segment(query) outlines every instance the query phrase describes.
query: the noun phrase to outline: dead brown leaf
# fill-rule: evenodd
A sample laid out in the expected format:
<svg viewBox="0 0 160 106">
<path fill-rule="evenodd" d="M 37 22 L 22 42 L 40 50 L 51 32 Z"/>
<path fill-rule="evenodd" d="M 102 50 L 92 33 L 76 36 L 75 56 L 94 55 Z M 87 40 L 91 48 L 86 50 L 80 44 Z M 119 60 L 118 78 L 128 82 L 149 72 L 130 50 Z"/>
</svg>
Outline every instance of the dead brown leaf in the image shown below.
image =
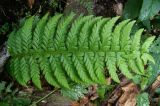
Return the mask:
<svg viewBox="0 0 160 106">
<path fill-rule="evenodd" d="M 28 1 L 28 5 L 30 9 L 32 9 L 35 2 L 35 0 L 26 0 Z"/>
<path fill-rule="evenodd" d="M 114 90 L 109 96 L 110 97 L 106 99 L 102 105 L 103 106 L 136 106 L 136 97 L 139 92 L 139 88 L 136 86 L 137 85 L 133 83 L 129 80 L 125 78 L 123 78 L 122 77 L 121 82 Z"/>
<path fill-rule="evenodd" d="M 108 103 L 112 104 L 115 103 L 122 94 L 122 91 L 121 90 L 117 90 L 114 94 L 108 101 Z"/>
<path fill-rule="evenodd" d="M 90 86 L 88 89 L 88 96 L 89 100 L 94 100 L 98 98 L 97 89 L 98 85 L 97 84 Z"/>
<path fill-rule="evenodd" d="M 126 85 L 127 86 L 122 87 L 122 90 L 125 92 L 138 92 L 138 90 L 137 86 L 133 83 L 130 83 Z"/>
<path fill-rule="evenodd" d="M 27 87 L 23 87 L 21 88 L 21 92 L 27 93 L 28 94 L 32 94 L 37 91 L 36 90 L 34 87 L 29 86 Z"/>
<path fill-rule="evenodd" d="M 116 13 L 116 14 L 121 16 L 123 11 L 123 4 L 122 3 L 118 3 L 113 6 L 113 7 Z"/>
<path fill-rule="evenodd" d="M 82 106 L 89 103 L 89 98 L 87 97 L 83 97 L 80 101 L 80 106 Z"/>
<path fill-rule="evenodd" d="M 106 79 L 108 85 L 110 85 L 112 81 L 111 77 L 110 77 Z"/>
<path fill-rule="evenodd" d="M 123 92 L 122 96 L 120 97 L 117 103 L 117 106 L 136 106 L 136 97 L 139 91 L 137 86 L 133 83 L 130 83 L 125 86 L 121 88 Z"/>
<path fill-rule="evenodd" d="M 81 105 L 77 102 L 75 101 L 71 103 L 71 106 L 79 106 Z"/>
<path fill-rule="evenodd" d="M 159 86 L 160 88 L 160 76 L 158 76 L 155 82 L 152 84 L 151 89 L 150 91 L 152 95 L 153 95 L 155 91 Z"/>
<path fill-rule="evenodd" d="M 92 101 L 97 99 L 99 97 L 97 93 L 93 94 L 90 98 L 91 101 L 92 99 Z"/>
</svg>

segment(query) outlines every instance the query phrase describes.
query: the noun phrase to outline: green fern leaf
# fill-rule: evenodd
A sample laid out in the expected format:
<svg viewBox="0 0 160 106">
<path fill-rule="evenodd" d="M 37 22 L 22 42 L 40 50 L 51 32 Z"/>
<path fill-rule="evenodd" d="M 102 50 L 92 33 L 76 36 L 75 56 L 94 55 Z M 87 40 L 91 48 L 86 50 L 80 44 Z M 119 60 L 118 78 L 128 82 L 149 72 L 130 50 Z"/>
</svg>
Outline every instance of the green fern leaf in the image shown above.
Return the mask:
<svg viewBox="0 0 160 106">
<path fill-rule="evenodd" d="M 21 70 L 23 74 L 22 75 L 24 82 L 27 83 L 31 78 L 30 79 L 29 66 L 27 62 L 29 61 L 27 59 L 23 57 L 24 58 L 22 58 L 18 61 L 20 61 L 19 67 L 20 65 L 20 70 Z"/>
<path fill-rule="evenodd" d="M 70 57 L 69 59 L 66 55 L 62 55 L 61 60 L 63 66 L 66 72 L 71 79 L 71 80 L 75 82 L 80 83 L 82 82 L 80 78 L 79 78 L 77 73 L 75 72 L 75 68 L 73 66 L 73 62 L 72 64 Z"/>
<path fill-rule="evenodd" d="M 42 42 L 42 46 L 44 50 L 48 49 L 53 47 L 53 37 L 54 39 L 53 35 L 55 35 L 56 30 L 58 22 L 62 15 L 63 14 L 58 14 L 60 15 L 57 15 L 51 18 L 47 23 L 44 29 L 43 28 L 44 32 L 44 36 L 42 36 L 43 41 Z"/>
<path fill-rule="evenodd" d="M 31 48 L 32 34 L 32 30 L 33 18 L 35 17 L 30 17 L 32 18 L 27 19 L 24 25 L 21 29 L 21 30 L 20 34 L 22 35 L 18 35 L 21 37 L 21 44 L 22 48 L 21 46 L 23 52 L 29 52 L 30 46 Z"/>
<path fill-rule="evenodd" d="M 15 51 L 16 47 L 15 46 L 11 46 L 15 44 L 15 40 L 14 37 L 16 36 L 14 36 L 16 33 L 15 29 L 14 31 L 13 31 L 9 34 L 9 38 L 7 43 L 8 47 L 8 50 L 10 53 L 11 54 L 17 53 Z"/>
<path fill-rule="evenodd" d="M 129 59 L 128 62 L 130 69 L 135 73 L 139 75 L 143 75 L 145 74 L 141 72 L 138 67 L 135 61 L 131 59 Z"/>
<path fill-rule="evenodd" d="M 69 88 L 69 86 L 66 75 L 65 74 L 63 71 L 59 60 L 61 60 L 59 58 L 55 58 L 51 56 L 50 60 L 51 58 L 50 62 L 51 60 L 52 65 L 51 63 L 52 67 L 53 71 L 54 69 L 54 75 L 58 82 L 62 87 Z"/>
<path fill-rule="evenodd" d="M 104 57 L 98 54 L 95 54 L 94 59 L 94 67 L 95 73 L 97 77 L 100 82 L 98 83 L 106 84 L 105 75 L 104 70 L 103 66 L 104 68 L 103 58 L 101 57 Z"/>
<path fill-rule="evenodd" d="M 40 58 L 39 62 L 40 60 L 40 66 L 42 67 L 40 67 L 43 72 L 44 76 L 48 83 L 56 87 L 59 87 L 59 85 L 55 78 L 54 79 L 53 74 L 51 70 L 52 69 L 50 63 L 49 65 L 49 60 L 48 59 L 44 57 L 45 58 Z"/>
<path fill-rule="evenodd" d="M 67 47 L 69 50 L 73 50 L 77 49 L 78 42 L 77 44 L 78 41 L 78 38 L 76 37 L 79 35 L 79 31 L 80 33 L 82 26 L 83 28 L 83 23 L 84 25 L 86 21 L 90 20 L 93 16 L 84 16 L 86 17 L 81 17 L 77 20 L 75 20 L 75 21 L 72 25 L 70 32 L 69 31 L 66 43 Z M 76 36 L 74 35 L 78 35 Z"/>
<path fill-rule="evenodd" d="M 65 42 L 66 35 L 70 25 L 71 25 L 71 22 L 73 18 L 75 15 L 76 14 L 72 14 L 67 17 L 61 20 L 58 26 L 57 25 L 57 30 L 54 40 L 54 46 L 56 50 L 60 50 L 58 49 L 62 50 L 60 49 L 65 50 L 66 49 L 65 45 L 64 41 Z"/>
<path fill-rule="evenodd" d="M 144 70 L 144 65 L 141 59 L 140 58 L 139 56 L 136 60 L 137 65 L 140 71 L 140 72 L 144 74 L 145 73 Z"/>
<path fill-rule="evenodd" d="M 141 57 L 143 61 L 143 62 L 146 66 L 147 62 L 148 61 L 149 61 L 155 64 L 154 58 L 150 55 L 146 53 L 143 53 Z"/>
<path fill-rule="evenodd" d="M 122 29 L 129 21 L 130 20 L 126 20 L 122 22 L 117 25 L 112 34 L 111 48 L 111 49 L 116 51 L 120 49 L 120 37 Z M 121 36 L 122 38 L 124 37 L 122 36 Z M 122 44 L 122 41 L 121 42 Z"/>
<path fill-rule="evenodd" d="M 112 33 L 112 30 L 114 25 L 119 18 L 120 17 L 115 17 L 113 18 L 106 23 L 102 29 L 101 38 L 102 44 L 101 45 L 101 49 L 104 50 L 109 50 L 110 48 L 111 41 L 112 35 L 111 37 Z"/>
<path fill-rule="evenodd" d="M 19 70 L 20 68 L 19 69 L 19 64 L 20 62 L 18 58 L 14 58 L 16 59 L 12 60 L 12 64 L 14 65 L 11 65 L 11 68 L 15 69 L 13 71 L 15 72 L 13 73 L 15 78 L 21 85 L 26 86 L 26 82 L 25 82 L 23 77 L 22 76 L 23 74 L 21 70 Z"/>
<path fill-rule="evenodd" d="M 110 18 L 106 18 L 90 16 L 77 16 L 75 19 L 75 14 L 71 14 L 68 16 L 62 16 L 62 14 L 58 14 L 50 18 L 47 13 L 36 23 L 34 16 L 27 19 L 22 27 L 12 32 L 9 37 L 7 44 L 9 52 L 11 55 L 10 64 L 10 68 L 9 72 L 21 85 L 26 86 L 28 81 L 32 81 L 37 88 L 42 89 L 41 84 L 41 74 L 43 75 L 45 80 L 51 85 L 60 88 L 70 88 L 70 84 L 74 83 L 81 84 L 91 85 L 92 84 L 105 84 L 107 83 L 105 78 L 106 74 L 105 69 L 108 69 L 109 76 L 115 81 L 119 83 L 120 81 L 118 75 L 121 73 L 130 79 L 136 74 L 140 75 L 144 75 L 145 73 L 144 65 L 149 61 L 155 62 L 149 52 L 149 48 L 151 44 L 155 37 L 148 38 L 141 46 L 140 39 L 143 29 L 138 30 L 135 35 L 131 40 L 130 33 L 135 22 L 136 21 L 125 20 L 121 22 L 117 25 L 115 25 L 119 17 Z"/>
<path fill-rule="evenodd" d="M 93 56 L 93 55 L 86 53 L 85 52 L 84 57 L 85 66 L 88 71 L 88 73 L 93 81 L 98 82 L 99 82 L 93 69 L 93 63 L 91 62 L 91 58 L 89 57 Z"/>
<path fill-rule="evenodd" d="M 91 83 L 93 82 L 89 79 L 87 74 L 88 74 L 82 65 L 82 62 L 81 64 L 80 59 L 78 55 L 73 55 L 72 59 L 75 67 L 79 76 L 80 77 L 83 82 L 84 80 L 84 83 L 89 84 L 87 83 Z"/>
<path fill-rule="evenodd" d="M 34 34 L 32 42 L 32 45 L 33 49 L 37 51 L 38 50 L 42 49 L 41 46 L 39 46 L 42 42 L 42 37 L 44 34 L 44 28 L 46 24 L 48 16 L 48 14 L 47 14 L 43 17 L 42 17 L 41 21 L 40 19 L 36 26 L 35 31 L 34 29 Z"/>
<path fill-rule="evenodd" d="M 104 24 L 109 20 L 107 19 L 103 19 L 101 20 L 100 20 L 96 23 L 94 25 L 92 29 L 91 36 L 89 38 L 89 48 L 92 50 L 98 50 L 100 46 L 100 35 L 99 37 L 101 30 L 102 26 L 104 26 Z"/>
<path fill-rule="evenodd" d="M 131 48 L 133 51 L 138 51 L 140 49 L 140 45 L 141 35 L 144 29 L 141 29 L 137 31 L 134 36 L 133 39 L 132 43 Z"/>
<path fill-rule="evenodd" d="M 116 54 L 113 52 L 109 52 L 111 53 L 106 54 L 106 65 L 108 69 L 110 75 L 112 79 L 118 83 L 120 82 L 120 81 L 116 72 L 117 68 L 116 70 Z"/>
<path fill-rule="evenodd" d="M 37 88 L 42 89 L 41 85 L 40 76 L 40 72 L 36 59 L 35 59 L 31 56 L 29 60 L 29 62 L 30 68 L 28 68 L 32 71 L 30 73 L 32 81 Z"/>
<path fill-rule="evenodd" d="M 149 48 L 154 40 L 155 38 L 155 36 L 151 36 L 153 37 L 150 37 L 147 39 L 146 40 L 143 44 L 141 50 L 142 48 L 142 52 L 149 52 Z"/>
<path fill-rule="evenodd" d="M 128 78 L 132 79 L 133 77 L 133 76 L 129 70 L 129 68 L 125 59 L 124 59 L 119 55 L 117 58 L 117 64 L 123 75 L 124 75 Z"/>
<path fill-rule="evenodd" d="M 132 21 L 130 22 L 123 28 L 121 38 L 120 44 L 121 50 L 128 51 L 130 51 L 130 33 L 133 26 L 135 22 L 136 21 Z"/>
<path fill-rule="evenodd" d="M 88 36 L 91 35 L 92 31 L 92 28 L 95 23 L 99 20 L 101 19 L 101 17 L 97 17 L 92 19 L 91 19 L 87 21 L 83 27 L 82 27 L 80 35 L 79 34 L 78 45 L 79 49 L 83 49 L 82 50 L 86 49 L 86 51 L 89 47 L 89 41 L 87 40 L 89 40 Z"/>
</svg>

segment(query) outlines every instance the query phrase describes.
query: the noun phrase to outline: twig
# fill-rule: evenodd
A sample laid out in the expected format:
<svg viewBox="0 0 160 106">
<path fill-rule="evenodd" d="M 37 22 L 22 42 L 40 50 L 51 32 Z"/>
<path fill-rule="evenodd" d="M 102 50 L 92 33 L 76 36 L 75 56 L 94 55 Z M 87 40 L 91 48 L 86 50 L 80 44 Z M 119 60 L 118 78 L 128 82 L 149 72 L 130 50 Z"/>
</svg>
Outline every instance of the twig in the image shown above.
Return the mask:
<svg viewBox="0 0 160 106">
<path fill-rule="evenodd" d="M 129 79 L 128 81 L 127 81 L 124 83 L 118 85 L 114 90 L 107 98 L 102 104 L 102 106 L 106 106 L 106 104 L 107 104 L 109 99 L 114 95 L 114 93 L 122 87 L 130 83 Z"/>
<path fill-rule="evenodd" d="M 55 89 L 46 95 L 35 102 L 33 102 L 31 106 L 35 104 L 37 104 L 43 100 L 48 97 L 56 91 L 59 89 L 57 88 L 55 88 Z"/>
</svg>

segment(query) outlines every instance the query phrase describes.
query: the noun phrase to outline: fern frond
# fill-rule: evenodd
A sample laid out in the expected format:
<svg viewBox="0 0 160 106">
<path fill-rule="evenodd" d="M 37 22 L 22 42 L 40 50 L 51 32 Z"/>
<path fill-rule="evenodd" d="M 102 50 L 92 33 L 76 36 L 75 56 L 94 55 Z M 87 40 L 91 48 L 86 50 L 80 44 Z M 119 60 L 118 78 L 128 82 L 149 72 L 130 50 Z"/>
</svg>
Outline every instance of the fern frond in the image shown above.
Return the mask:
<svg viewBox="0 0 160 106">
<path fill-rule="evenodd" d="M 14 73 L 13 71 L 14 77 L 21 85 L 26 86 L 26 82 L 24 80 L 23 75 L 22 77 L 23 74 L 21 70 L 20 69 L 19 64 L 20 62 L 18 58 L 16 58 L 10 62 L 12 62 L 11 68 L 13 68 Z"/>
<path fill-rule="evenodd" d="M 15 39 L 14 39 L 16 32 L 15 30 L 13 31 L 9 34 L 9 38 L 7 42 L 8 48 L 8 52 L 9 50 L 10 54 L 15 54 L 16 53 L 15 49 L 17 48 L 15 46 L 11 46 L 15 44 Z"/>
<path fill-rule="evenodd" d="M 43 16 L 41 20 L 40 19 L 36 26 L 34 32 L 33 36 L 32 45 L 33 49 L 37 51 L 38 50 L 42 49 L 42 47 L 38 45 L 41 45 L 42 41 L 42 37 L 44 34 L 44 28 L 46 24 L 48 18 L 48 14 L 44 15 L 46 16 Z"/>
<path fill-rule="evenodd" d="M 29 60 L 29 64 L 30 68 L 29 66 L 30 72 L 30 73 L 32 81 L 37 88 L 42 89 L 41 85 L 40 76 L 40 72 L 36 59 L 33 59 L 35 58 L 31 56 Z"/>
<path fill-rule="evenodd" d="M 144 29 L 139 29 L 141 30 L 138 30 L 135 34 L 133 38 L 131 47 L 132 51 L 138 51 L 140 49 L 140 45 L 141 35 Z"/>
<path fill-rule="evenodd" d="M 90 48 L 89 47 L 89 40 L 88 42 L 89 38 L 88 38 L 90 34 L 91 36 L 92 30 L 92 28 L 95 23 L 99 20 L 101 19 L 101 17 L 97 17 L 92 19 L 91 19 L 86 22 L 82 28 L 80 33 L 78 41 L 78 45 L 79 49 L 83 49 L 82 50 Z"/>
<path fill-rule="evenodd" d="M 78 55 L 73 55 L 72 58 L 73 62 L 79 76 L 84 83 L 89 84 L 87 83 L 92 83 L 92 82 L 88 76 L 87 74 L 88 74 L 84 68 L 81 62 L 80 63 L 80 59 Z"/>
<path fill-rule="evenodd" d="M 106 54 L 106 60 L 105 58 L 107 68 L 108 68 L 109 73 L 112 79 L 118 83 L 120 82 L 120 81 L 116 72 L 117 68 L 116 67 L 116 54 L 113 52 L 108 52 L 110 53 Z"/>
<path fill-rule="evenodd" d="M 143 61 L 144 65 L 146 65 L 148 61 L 149 61 L 155 64 L 154 58 L 149 54 L 145 53 L 143 53 L 141 57 Z"/>
<path fill-rule="evenodd" d="M 65 42 L 66 35 L 71 24 L 71 22 L 73 18 L 75 15 L 76 14 L 72 14 L 67 17 L 62 19 L 58 25 L 57 28 L 56 34 L 54 40 L 54 46 L 56 50 L 60 50 L 58 49 L 62 50 L 60 49 L 64 50 L 66 49 L 66 47 L 64 42 Z"/>
<path fill-rule="evenodd" d="M 129 59 L 128 62 L 130 69 L 135 73 L 139 75 L 143 75 L 144 73 L 141 72 L 137 66 L 136 62 L 132 59 Z"/>
<path fill-rule="evenodd" d="M 78 41 L 78 38 L 76 37 L 78 36 L 80 31 L 82 30 L 80 29 L 84 26 L 82 25 L 86 23 L 84 22 L 86 22 L 92 18 L 93 16 L 92 15 L 90 16 L 79 17 L 79 18 L 80 19 L 76 20 L 75 21 L 72 25 L 71 30 L 69 31 L 66 43 L 68 49 L 71 50 L 77 49 L 78 42 L 77 44 Z M 76 36 L 74 35 L 78 35 Z"/>
<path fill-rule="evenodd" d="M 123 28 L 121 38 L 120 44 L 121 50 L 128 51 L 130 50 L 130 36 L 131 30 L 135 22 L 136 21 L 132 21 L 130 22 Z"/>
<path fill-rule="evenodd" d="M 73 64 L 70 58 L 67 57 L 69 56 L 63 55 L 61 56 L 61 60 L 63 67 L 68 75 L 71 79 L 71 80 L 75 82 L 80 83 L 82 82 L 80 78 L 79 78 L 77 73 L 76 72 L 74 66 L 73 68 Z"/>
<path fill-rule="evenodd" d="M 50 17 L 46 13 L 36 24 L 34 20 L 34 16 L 27 19 L 23 26 L 19 29 L 13 31 L 10 35 L 7 43 L 9 52 L 11 55 L 10 64 L 10 68 L 9 72 L 21 85 L 26 86 L 28 81 L 32 81 L 37 88 L 42 89 L 41 84 L 41 74 L 43 75 L 45 80 L 51 85 L 57 87 L 66 88 L 70 88 L 70 84 L 73 83 L 90 85 L 91 84 L 107 84 L 105 77 L 106 75 L 105 68 L 108 72 L 110 77 L 115 81 L 119 83 L 120 81 L 118 75 L 121 73 L 130 79 L 136 74 L 140 75 L 144 75 L 145 73 L 144 65 L 149 61 L 155 62 L 149 52 L 149 48 L 151 44 L 155 37 L 148 38 L 142 45 L 140 40 L 143 29 L 138 30 L 135 34 L 133 38 L 130 38 L 130 33 L 135 22 L 136 21 L 125 20 L 121 22 L 117 25 L 115 25 L 119 17 L 110 18 L 106 18 L 90 16 L 81 16 L 74 18 L 76 14 L 71 14 L 68 16 L 62 16 L 62 14 L 55 15 L 54 17 Z"/>
<path fill-rule="evenodd" d="M 117 64 L 123 75 L 124 75 L 128 78 L 131 79 L 133 76 L 130 71 L 128 66 L 126 60 L 124 59 L 120 56 L 118 56 L 117 59 Z"/>
<path fill-rule="evenodd" d="M 101 32 L 101 29 L 108 20 L 109 19 L 103 19 L 101 20 L 100 20 L 96 23 L 94 24 L 92 29 L 91 36 L 89 38 L 89 48 L 92 50 L 98 50 L 100 46 L 101 41 L 100 40 L 100 36 L 99 36 Z"/>
<path fill-rule="evenodd" d="M 104 57 L 99 54 L 95 54 L 94 59 L 94 67 L 95 73 L 99 81 L 99 83 L 104 84 L 106 84 L 106 82 L 104 70 L 104 64 L 103 60 L 105 60 L 101 57 Z"/>
<path fill-rule="evenodd" d="M 21 70 L 23 74 L 22 73 L 22 77 L 25 83 L 26 83 L 31 79 L 30 76 L 30 72 L 29 74 L 30 69 L 29 71 L 29 66 L 27 62 L 29 61 L 25 58 L 23 57 L 18 61 L 20 61 L 20 65 L 19 63 L 20 69 L 18 70 Z"/>
<path fill-rule="evenodd" d="M 54 75 L 58 82 L 62 87 L 69 88 L 69 87 L 66 75 L 65 74 L 62 69 L 61 62 L 60 64 L 60 60 L 61 59 L 57 58 L 51 56 L 50 60 L 51 58 L 50 62 L 51 61 L 52 68 L 54 71 Z"/>
<path fill-rule="evenodd" d="M 21 36 L 21 44 L 22 48 L 21 46 L 23 52 L 29 52 L 30 46 L 31 48 L 32 34 L 32 30 L 33 18 L 35 17 L 29 17 L 31 18 L 27 19 L 24 25 L 21 29 L 20 35 L 21 33 L 20 38 Z"/>
<path fill-rule="evenodd" d="M 136 57 L 136 62 L 138 67 L 140 71 L 140 72 L 144 74 L 145 73 L 144 70 L 144 65 L 141 59 L 140 60 L 140 55 L 137 59 Z"/>
<path fill-rule="evenodd" d="M 11 55 L 17 54 L 22 52 L 22 48 L 21 48 L 21 42 L 23 42 L 21 41 L 21 37 L 20 37 L 21 36 L 21 29 L 20 29 L 15 33 L 14 40 L 15 40 L 14 43 L 13 43 L 15 46 L 13 47 L 14 48 L 13 53 Z M 15 47 L 15 48 L 14 47 Z"/>
<path fill-rule="evenodd" d="M 50 63 L 49 65 L 49 60 L 45 57 L 41 58 L 39 60 L 40 67 L 43 72 L 45 78 L 49 84 L 55 86 L 55 87 L 59 87 L 59 85 L 54 76 L 53 78 L 53 75 L 55 74 L 53 74 L 51 70 L 52 70 Z"/>
<path fill-rule="evenodd" d="M 122 38 L 125 36 L 122 36 L 124 35 L 120 36 L 121 34 L 122 29 L 129 21 L 130 20 L 126 20 L 122 22 L 117 25 L 114 30 L 112 34 L 112 38 L 111 41 L 112 39 L 111 44 L 111 49 L 116 51 L 117 50 L 121 49 L 120 48 L 120 37 Z M 122 44 L 122 39 L 121 42 Z"/>
<path fill-rule="evenodd" d="M 91 57 L 91 54 L 85 53 L 84 55 L 84 59 L 86 70 L 88 70 L 88 73 L 92 80 L 96 82 L 99 82 L 93 69 L 93 64 L 90 57 Z"/>
<path fill-rule="evenodd" d="M 153 37 L 150 37 L 147 39 L 146 40 L 143 44 L 141 49 L 142 49 L 143 52 L 149 52 L 149 48 L 154 40 L 155 38 L 155 36 L 151 36 Z"/>
<path fill-rule="evenodd" d="M 55 35 L 56 30 L 58 22 L 60 19 L 62 15 L 63 14 L 58 14 L 60 15 L 57 15 L 51 18 L 47 23 L 44 29 L 43 28 L 44 32 L 44 36 L 41 38 L 43 39 L 42 44 L 43 49 L 45 50 L 53 47 L 53 39 Z"/>
<path fill-rule="evenodd" d="M 120 17 L 115 17 L 113 18 L 106 23 L 102 29 L 101 37 L 101 41 L 102 43 L 100 48 L 103 50 L 109 50 L 110 48 L 111 41 L 112 35 L 111 37 L 112 33 L 112 30 L 114 25 L 119 18 Z"/>
</svg>

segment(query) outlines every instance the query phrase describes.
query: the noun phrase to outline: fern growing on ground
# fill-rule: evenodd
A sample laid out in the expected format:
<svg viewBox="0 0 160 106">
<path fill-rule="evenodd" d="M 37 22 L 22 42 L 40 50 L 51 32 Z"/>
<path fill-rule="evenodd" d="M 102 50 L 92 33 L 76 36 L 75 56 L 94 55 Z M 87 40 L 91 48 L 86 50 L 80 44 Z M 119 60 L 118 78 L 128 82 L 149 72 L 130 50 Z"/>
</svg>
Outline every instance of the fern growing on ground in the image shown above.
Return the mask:
<svg viewBox="0 0 160 106">
<path fill-rule="evenodd" d="M 69 88 L 69 83 L 72 82 L 80 84 L 87 84 L 87 85 L 96 83 L 101 84 L 106 84 L 104 67 L 106 67 L 108 72 L 112 79 L 116 82 L 120 82 L 118 77 L 117 70 L 121 70 L 119 71 L 128 78 L 132 78 L 134 74 L 145 75 L 144 66 L 148 60 L 154 62 L 154 60 L 149 53 L 149 47 L 155 37 L 149 37 L 142 45 L 140 40 L 143 29 L 138 30 L 135 34 L 133 38 L 130 38 L 130 33 L 135 21 L 125 20 L 121 22 L 115 26 L 115 24 L 120 17 L 106 18 L 90 16 L 80 16 L 75 19 L 74 13 L 68 16 L 64 16 L 61 14 L 50 17 L 46 14 L 38 23 L 34 23 L 34 16 L 33 16 L 26 20 L 23 26 L 19 29 L 12 32 L 9 37 L 8 42 L 8 49 L 11 56 L 10 63 L 10 69 L 9 71 L 14 78 L 22 85 L 26 86 L 27 82 L 31 80 L 40 90 L 41 88 L 40 76 L 43 75 L 47 82 L 52 85 L 56 87 L 62 87 Z"/>
</svg>

